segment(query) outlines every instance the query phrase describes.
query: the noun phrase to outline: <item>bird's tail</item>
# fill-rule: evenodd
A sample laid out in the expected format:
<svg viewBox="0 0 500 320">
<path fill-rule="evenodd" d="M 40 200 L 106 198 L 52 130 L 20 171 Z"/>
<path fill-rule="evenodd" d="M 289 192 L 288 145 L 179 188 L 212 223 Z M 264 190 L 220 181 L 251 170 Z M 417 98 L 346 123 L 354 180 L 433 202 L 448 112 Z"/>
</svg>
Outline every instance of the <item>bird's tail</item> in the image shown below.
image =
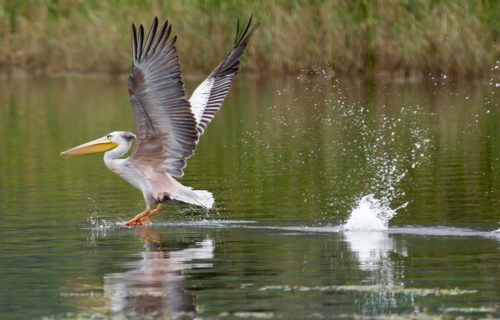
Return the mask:
<svg viewBox="0 0 500 320">
<path fill-rule="evenodd" d="M 176 200 L 186 203 L 192 204 L 203 207 L 207 209 L 211 209 L 214 203 L 214 199 L 212 193 L 208 191 L 204 190 L 194 190 L 190 187 L 182 186 L 182 188 L 171 194 L 171 197 Z"/>
</svg>

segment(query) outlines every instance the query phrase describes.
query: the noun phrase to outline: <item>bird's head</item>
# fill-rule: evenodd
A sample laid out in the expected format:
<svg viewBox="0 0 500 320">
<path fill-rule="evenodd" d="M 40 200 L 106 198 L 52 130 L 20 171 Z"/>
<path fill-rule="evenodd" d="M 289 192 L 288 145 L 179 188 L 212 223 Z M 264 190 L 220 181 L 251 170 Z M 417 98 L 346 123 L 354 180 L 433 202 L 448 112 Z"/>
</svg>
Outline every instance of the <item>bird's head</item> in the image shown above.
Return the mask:
<svg viewBox="0 0 500 320">
<path fill-rule="evenodd" d="M 101 138 L 85 143 L 65 151 L 64 151 L 59 155 L 76 156 L 104 152 L 112 150 L 120 146 L 126 147 L 125 153 L 129 148 L 132 143 L 136 138 L 135 134 L 127 131 L 114 131 Z"/>
</svg>

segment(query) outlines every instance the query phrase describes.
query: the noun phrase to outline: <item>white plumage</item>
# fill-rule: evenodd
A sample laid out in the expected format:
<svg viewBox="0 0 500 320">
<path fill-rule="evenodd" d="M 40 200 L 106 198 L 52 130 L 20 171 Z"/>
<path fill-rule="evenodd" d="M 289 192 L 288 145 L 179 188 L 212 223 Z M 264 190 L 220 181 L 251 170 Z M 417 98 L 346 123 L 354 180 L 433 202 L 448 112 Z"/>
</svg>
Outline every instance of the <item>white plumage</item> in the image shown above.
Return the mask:
<svg viewBox="0 0 500 320">
<path fill-rule="evenodd" d="M 242 29 L 238 26 L 233 48 L 227 56 L 194 91 L 191 99 L 187 100 L 175 45 L 176 37 L 170 37 L 171 27 L 167 22 L 158 30 L 158 20 L 156 17 L 146 37 L 142 24 L 138 29 L 132 24 L 132 46 L 133 64 L 128 83 L 130 97 L 137 129 L 137 135 L 126 131 L 115 131 L 104 137 L 63 152 L 67 156 L 107 151 L 104 156 L 106 166 L 142 192 L 146 205 L 146 210 L 126 223 L 131 226 L 140 225 L 149 221 L 149 216 L 158 213 L 162 204 L 178 202 L 192 204 L 209 209 L 214 205 L 213 194 L 205 190 L 194 190 L 190 187 L 184 186 L 173 178 L 182 176 L 186 161 L 194 152 L 201 135 L 219 110 L 234 78 L 238 71 L 241 56 L 255 27 L 251 28 L 252 17 Z M 135 140 L 136 145 L 130 157 L 121 160 Z"/>
</svg>

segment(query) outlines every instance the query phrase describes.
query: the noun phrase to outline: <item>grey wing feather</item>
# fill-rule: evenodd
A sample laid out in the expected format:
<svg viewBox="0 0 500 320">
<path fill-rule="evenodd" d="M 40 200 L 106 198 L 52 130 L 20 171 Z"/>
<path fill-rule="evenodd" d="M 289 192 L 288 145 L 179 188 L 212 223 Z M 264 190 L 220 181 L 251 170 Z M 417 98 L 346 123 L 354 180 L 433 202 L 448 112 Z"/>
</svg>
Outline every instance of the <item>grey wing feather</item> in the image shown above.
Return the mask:
<svg viewBox="0 0 500 320">
<path fill-rule="evenodd" d="M 233 48 L 228 55 L 194 91 L 190 99 L 191 106 L 197 123 L 197 128 L 201 136 L 206 127 L 213 119 L 215 115 L 220 109 L 231 85 L 233 79 L 238 72 L 241 57 L 256 26 L 252 27 L 252 17 L 250 17 L 249 22 L 240 29 L 238 22 L 236 35 Z"/>
<path fill-rule="evenodd" d="M 183 176 L 183 169 L 186 165 L 186 159 L 194 153 L 199 136 L 197 129 L 197 124 L 186 96 L 180 68 L 179 61 L 175 46 L 176 37 L 169 39 L 171 28 L 167 21 L 157 33 L 158 20 L 156 16 L 145 40 L 143 26 L 141 25 L 138 31 L 132 24 L 132 44 L 133 64 L 131 73 L 129 77 L 129 94 L 134 113 L 137 130 L 137 145 L 129 160 L 139 167 L 144 165 L 151 167 L 156 171 L 166 172 L 173 176 L 178 177 Z"/>
</svg>

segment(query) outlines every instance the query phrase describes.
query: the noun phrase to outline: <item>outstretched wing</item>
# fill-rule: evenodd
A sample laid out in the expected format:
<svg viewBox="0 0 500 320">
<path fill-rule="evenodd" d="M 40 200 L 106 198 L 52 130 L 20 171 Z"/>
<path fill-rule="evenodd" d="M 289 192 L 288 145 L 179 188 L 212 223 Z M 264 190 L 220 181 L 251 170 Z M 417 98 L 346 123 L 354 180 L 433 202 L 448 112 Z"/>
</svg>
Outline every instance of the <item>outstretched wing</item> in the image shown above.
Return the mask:
<svg viewBox="0 0 500 320">
<path fill-rule="evenodd" d="M 193 154 L 199 137 L 196 120 L 191 110 L 190 104 L 187 100 L 181 74 L 178 56 L 175 48 L 176 36 L 170 39 L 171 27 L 167 21 L 157 33 L 158 21 L 156 16 L 146 38 L 141 24 L 138 31 L 132 24 L 132 42 L 133 64 L 131 73 L 129 77 L 129 94 L 133 109 L 137 130 L 137 144 L 129 160 L 140 168 L 151 168 L 156 171 L 165 171 L 175 177 L 183 176 L 183 169 L 186 165 L 186 159 Z"/>
<path fill-rule="evenodd" d="M 212 120 L 217 112 L 219 111 L 231 85 L 233 79 L 239 70 L 240 58 L 244 51 L 253 32 L 256 27 L 251 27 L 252 23 L 252 17 L 250 17 L 248 23 L 240 29 L 239 20 L 237 26 L 237 31 L 232 51 L 228 55 L 194 91 L 189 101 L 197 123 L 197 128 L 201 136 L 206 127 Z"/>
</svg>

